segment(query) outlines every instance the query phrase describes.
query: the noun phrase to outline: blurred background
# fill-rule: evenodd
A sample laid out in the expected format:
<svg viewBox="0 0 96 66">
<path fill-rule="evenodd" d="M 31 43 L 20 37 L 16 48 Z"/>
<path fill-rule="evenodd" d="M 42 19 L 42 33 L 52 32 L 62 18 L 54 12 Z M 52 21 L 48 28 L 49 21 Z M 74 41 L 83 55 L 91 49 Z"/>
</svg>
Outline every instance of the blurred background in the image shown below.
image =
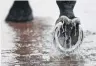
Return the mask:
<svg viewBox="0 0 96 66">
<path fill-rule="evenodd" d="M 96 1 L 94 0 L 77 0 L 77 3 L 74 9 L 74 14 L 75 12 L 76 17 L 79 17 L 81 21 L 82 28 L 85 30 L 87 30 L 96 31 L 95 27 L 96 23 L 96 18 L 95 20 L 96 14 L 96 10 L 95 5 L 96 7 Z M 56 3 L 56 0 L 29 0 L 31 8 L 33 9 L 33 12 L 34 16 L 47 17 L 52 17 L 50 18 L 55 19 L 53 20 L 55 21 L 50 24 L 54 24 L 56 19 L 58 18 L 59 14 L 59 10 Z M 10 0 L 6 1 L 7 0 L 1 0 L 0 3 L 0 20 L 2 20 L 3 21 L 8 13 L 10 8 L 11 8 L 12 5 L 14 0 Z"/>
</svg>

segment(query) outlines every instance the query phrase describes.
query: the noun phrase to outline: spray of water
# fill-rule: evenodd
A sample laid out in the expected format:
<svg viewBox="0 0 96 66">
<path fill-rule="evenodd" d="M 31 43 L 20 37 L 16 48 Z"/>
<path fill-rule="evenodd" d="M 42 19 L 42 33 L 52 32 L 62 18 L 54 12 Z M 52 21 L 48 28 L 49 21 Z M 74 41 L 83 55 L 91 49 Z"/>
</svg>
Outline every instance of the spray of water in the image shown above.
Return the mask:
<svg viewBox="0 0 96 66">
<path fill-rule="evenodd" d="M 70 53 L 80 46 L 80 44 L 82 43 L 82 40 L 83 40 L 83 32 L 81 28 L 79 28 L 79 36 L 78 36 L 78 40 L 74 46 L 72 46 L 72 38 L 71 38 L 71 35 L 67 35 L 66 31 L 67 31 L 67 27 L 66 26 L 64 27 L 64 25 L 66 22 L 64 22 L 64 20 L 62 22 L 59 22 L 56 25 L 53 30 L 54 32 L 53 33 L 54 33 L 54 42 L 55 42 L 56 47 L 61 51 L 62 51 L 63 53 L 68 54 Z M 61 28 L 63 30 L 62 32 L 64 32 L 64 35 L 66 35 L 64 36 L 64 40 L 63 41 L 64 41 L 64 47 L 61 45 L 58 38 L 60 37 Z M 74 27 L 75 27 L 75 29 L 74 29 L 75 33 L 74 36 L 76 36 L 77 33 L 76 33 L 77 29 L 76 29 L 76 23 L 74 21 L 73 22 L 71 22 L 68 20 L 67 24 L 70 24 L 70 23 L 73 24 Z M 69 45 L 69 48 L 67 48 L 67 43 Z M 69 42 L 67 42 L 67 39 Z M 72 28 L 72 26 L 70 28 Z M 64 18 L 65 19 L 65 18 Z"/>
</svg>

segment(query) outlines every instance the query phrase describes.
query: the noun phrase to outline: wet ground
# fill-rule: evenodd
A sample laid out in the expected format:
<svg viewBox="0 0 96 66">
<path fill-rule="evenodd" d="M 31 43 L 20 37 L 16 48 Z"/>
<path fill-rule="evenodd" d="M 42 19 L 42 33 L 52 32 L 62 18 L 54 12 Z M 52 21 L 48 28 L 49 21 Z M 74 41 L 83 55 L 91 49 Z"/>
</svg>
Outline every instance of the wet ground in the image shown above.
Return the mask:
<svg viewBox="0 0 96 66">
<path fill-rule="evenodd" d="M 87 31 L 82 45 L 74 52 L 68 56 L 66 56 L 62 53 L 57 50 L 54 46 L 53 42 L 52 41 L 52 25 L 48 24 L 49 20 L 50 21 L 52 20 L 44 19 L 46 18 L 42 19 L 38 18 L 40 19 L 36 19 L 31 22 L 23 23 L 16 23 L 8 22 L 10 23 L 2 22 L 2 41 L 1 56 L 2 54 L 1 61 L 2 66 L 96 66 L 96 33 L 89 33 Z"/>
</svg>

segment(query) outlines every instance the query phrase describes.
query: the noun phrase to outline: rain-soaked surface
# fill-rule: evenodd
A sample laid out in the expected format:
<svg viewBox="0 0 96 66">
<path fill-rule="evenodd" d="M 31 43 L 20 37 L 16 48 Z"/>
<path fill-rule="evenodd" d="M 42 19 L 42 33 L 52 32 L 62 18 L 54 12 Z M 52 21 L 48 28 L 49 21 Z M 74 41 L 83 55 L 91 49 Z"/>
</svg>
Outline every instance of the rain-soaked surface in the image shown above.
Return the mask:
<svg viewBox="0 0 96 66">
<path fill-rule="evenodd" d="M 47 23 L 52 20 L 43 18 L 45 19 L 38 18 L 40 19 L 36 19 L 31 22 L 23 23 L 16 23 L 8 22 L 10 23 L 2 22 L 2 41 L 1 56 L 2 54 L 1 61 L 2 66 L 96 66 L 96 33 L 92 33 L 87 31 L 85 32 L 85 36 L 84 40 L 82 44 L 78 49 L 68 56 L 66 56 L 62 53 L 56 49 L 52 41 L 52 30 L 53 26 Z"/>
</svg>

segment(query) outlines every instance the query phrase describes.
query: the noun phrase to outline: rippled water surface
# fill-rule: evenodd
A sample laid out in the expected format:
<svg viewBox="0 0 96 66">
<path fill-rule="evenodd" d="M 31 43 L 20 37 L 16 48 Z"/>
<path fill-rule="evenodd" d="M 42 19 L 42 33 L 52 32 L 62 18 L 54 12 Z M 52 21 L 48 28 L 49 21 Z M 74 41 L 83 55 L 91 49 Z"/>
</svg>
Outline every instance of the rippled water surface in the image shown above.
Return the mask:
<svg viewBox="0 0 96 66">
<path fill-rule="evenodd" d="M 64 54 L 60 52 L 55 48 L 53 43 L 52 40 L 52 30 L 53 26 L 49 24 L 46 24 L 51 20 L 43 19 L 36 19 L 31 22 L 23 23 L 16 23 L 8 22 L 10 23 L 2 22 L 2 46 L 1 50 L 2 60 L 1 62 L 2 66 L 96 66 L 96 34 L 94 33 L 86 35 L 84 39 L 83 44 L 72 54 L 69 55 L 71 56 L 64 56 Z"/>
</svg>

